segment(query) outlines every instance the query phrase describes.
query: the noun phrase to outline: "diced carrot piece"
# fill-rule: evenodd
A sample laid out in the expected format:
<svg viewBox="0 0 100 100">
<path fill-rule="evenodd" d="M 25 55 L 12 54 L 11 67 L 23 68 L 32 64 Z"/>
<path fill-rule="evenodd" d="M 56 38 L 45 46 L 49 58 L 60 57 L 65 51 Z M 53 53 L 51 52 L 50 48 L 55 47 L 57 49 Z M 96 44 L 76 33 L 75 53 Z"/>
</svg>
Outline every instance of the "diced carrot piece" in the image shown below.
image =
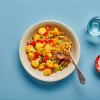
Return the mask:
<svg viewBox="0 0 100 100">
<path fill-rule="evenodd" d="M 54 39 L 53 42 L 54 47 L 57 43 L 57 39 Z"/>
</svg>

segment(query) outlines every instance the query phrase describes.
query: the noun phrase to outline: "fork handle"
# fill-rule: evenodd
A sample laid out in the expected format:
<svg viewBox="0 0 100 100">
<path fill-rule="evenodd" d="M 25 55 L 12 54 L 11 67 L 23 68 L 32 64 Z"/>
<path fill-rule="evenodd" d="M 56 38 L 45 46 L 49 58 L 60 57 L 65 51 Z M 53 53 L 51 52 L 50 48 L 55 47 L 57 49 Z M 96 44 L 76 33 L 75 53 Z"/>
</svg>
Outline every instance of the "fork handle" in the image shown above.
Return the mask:
<svg viewBox="0 0 100 100">
<path fill-rule="evenodd" d="M 75 65 L 75 69 L 76 68 L 79 79 L 80 83 L 84 85 L 86 83 L 86 79 L 83 74 L 78 67 L 75 62 L 70 52 L 69 50 L 69 52 L 71 57 L 74 65 Z"/>
<path fill-rule="evenodd" d="M 75 67 L 76 68 L 79 79 L 80 83 L 84 85 L 86 83 L 86 79 L 83 74 L 78 67 L 78 66 L 75 65 L 75 64 L 74 62 Z"/>
</svg>

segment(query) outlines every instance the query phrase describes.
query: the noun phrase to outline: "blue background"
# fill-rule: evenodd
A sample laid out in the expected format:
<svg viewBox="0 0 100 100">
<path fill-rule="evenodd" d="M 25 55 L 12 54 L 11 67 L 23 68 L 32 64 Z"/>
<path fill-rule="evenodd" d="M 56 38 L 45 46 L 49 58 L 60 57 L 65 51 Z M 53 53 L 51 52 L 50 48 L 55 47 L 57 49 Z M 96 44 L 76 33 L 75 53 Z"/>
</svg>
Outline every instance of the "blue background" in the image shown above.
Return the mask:
<svg viewBox="0 0 100 100">
<path fill-rule="evenodd" d="M 100 100 L 100 78 L 96 73 L 94 62 L 96 57 L 100 54 L 100 37 L 98 41 L 97 42 L 97 38 L 95 41 L 95 37 L 92 37 L 87 34 L 87 24 L 90 19 L 95 16 L 99 16 L 100 12 L 100 0 L 0 0 L 0 100 L 92 100 L 97 99 L 95 100 Z M 81 49 L 81 53 L 80 60 L 78 64 L 79 67 L 85 76 L 88 82 L 84 85 L 80 85 L 77 75 L 76 70 L 73 71 L 73 73 L 64 79 L 56 82 L 48 83 L 41 81 L 38 80 L 32 77 L 26 72 L 21 63 L 19 57 L 19 45 L 21 38 L 26 30 L 32 25 L 37 22 L 43 20 L 49 20 L 47 19 L 51 19 L 60 21 L 66 24 L 73 29 L 73 30 L 76 34 L 79 40 Z"/>
</svg>

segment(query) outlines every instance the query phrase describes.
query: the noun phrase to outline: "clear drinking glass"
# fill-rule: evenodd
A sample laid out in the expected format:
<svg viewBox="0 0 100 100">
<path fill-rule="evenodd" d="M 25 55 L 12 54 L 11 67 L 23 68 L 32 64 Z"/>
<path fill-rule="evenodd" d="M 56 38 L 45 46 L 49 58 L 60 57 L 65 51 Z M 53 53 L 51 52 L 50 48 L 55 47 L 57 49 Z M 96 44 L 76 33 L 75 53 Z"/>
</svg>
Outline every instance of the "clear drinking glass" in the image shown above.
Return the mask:
<svg viewBox="0 0 100 100">
<path fill-rule="evenodd" d="M 97 17 L 93 17 L 88 23 L 87 28 L 88 33 L 94 36 L 99 36 L 100 34 L 100 17 L 99 16 L 95 16 Z"/>
</svg>

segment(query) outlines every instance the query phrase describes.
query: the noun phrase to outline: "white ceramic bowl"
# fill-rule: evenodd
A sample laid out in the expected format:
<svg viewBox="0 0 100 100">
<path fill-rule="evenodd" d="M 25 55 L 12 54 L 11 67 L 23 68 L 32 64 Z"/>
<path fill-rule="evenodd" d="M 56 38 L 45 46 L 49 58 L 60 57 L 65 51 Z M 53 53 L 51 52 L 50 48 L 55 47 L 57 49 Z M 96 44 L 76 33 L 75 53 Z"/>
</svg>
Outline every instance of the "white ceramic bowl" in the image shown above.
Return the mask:
<svg viewBox="0 0 100 100">
<path fill-rule="evenodd" d="M 70 74 L 72 73 L 75 68 L 73 63 L 71 61 L 70 64 L 69 63 L 68 67 L 61 71 L 57 71 L 57 73 L 54 73 L 48 76 L 45 76 L 43 71 L 39 71 L 38 69 L 34 69 L 31 65 L 31 63 L 28 59 L 26 52 L 26 45 L 27 41 L 30 41 L 31 39 L 32 34 L 34 34 L 38 31 L 39 27 L 46 25 L 53 25 L 57 27 L 64 32 L 65 32 L 68 37 L 72 42 L 72 46 L 71 51 L 73 57 L 76 63 L 77 64 L 79 60 L 80 56 L 80 45 L 77 37 L 71 28 L 69 27 L 65 24 L 59 21 L 53 20 L 45 20 L 43 21 L 37 22 L 37 23 L 33 25 L 29 28 L 27 30 L 24 34 L 20 42 L 19 51 L 20 60 L 21 60 L 23 66 L 29 74 L 38 79 L 44 81 L 55 81 L 60 80 L 66 77 Z"/>
</svg>

